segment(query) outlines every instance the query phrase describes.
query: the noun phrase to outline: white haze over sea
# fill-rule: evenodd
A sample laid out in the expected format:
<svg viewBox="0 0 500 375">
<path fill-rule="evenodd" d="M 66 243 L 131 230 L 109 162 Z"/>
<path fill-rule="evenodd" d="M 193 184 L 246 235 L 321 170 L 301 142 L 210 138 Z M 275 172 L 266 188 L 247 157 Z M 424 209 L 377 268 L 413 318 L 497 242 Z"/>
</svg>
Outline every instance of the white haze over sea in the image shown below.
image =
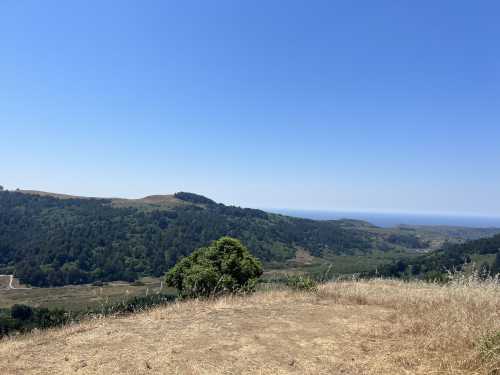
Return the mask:
<svg viewBox="0 0 500 375">
<path fill-rule="evenodd" d="M 500 228 L 500 216 L 477 216 L 457 215 L 435 214 L 388 213 L 360 212 L 327 211 L 313 210 L 279 209 L 268 209 L 266 211 L 292 216 L 320 220 L 353 219 L 366 221 L 381 227 L 393 227 L 401 224 L 414 225 L 440 225 L 483 228 L 495 227 Z"/>
</svg>

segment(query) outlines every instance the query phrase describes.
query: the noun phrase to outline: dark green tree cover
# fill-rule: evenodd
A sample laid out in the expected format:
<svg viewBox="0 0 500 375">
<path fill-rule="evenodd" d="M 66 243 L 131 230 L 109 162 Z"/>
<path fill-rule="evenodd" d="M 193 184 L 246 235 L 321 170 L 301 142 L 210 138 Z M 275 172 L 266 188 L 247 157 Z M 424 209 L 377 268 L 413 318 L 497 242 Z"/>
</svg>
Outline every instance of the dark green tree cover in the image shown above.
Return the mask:
<svg viewBox="0 0 500 375">
<path fill-rule="evenodd" d="M 419 277 L 431 280 L 438 280 L 443 279 L 444 274 L 452 270 L 461 270 L 464 265 L 471 262 L 471 256 L 475 254 L 496 254 L 494 265 L 485 264 L 481 264 L 479 273 L 484 276 L 500 273 L 500 234 L 493 237 L 470 241 L 462 244 L 446 244 L 438 251 L 411 258 L 401 259 L 376 271 L 368 273 L 368 277 L 376 274 L 388 277 Z"/>
<path fill-rule="evenodd" d="M 33 315 L 33 309 L 29 306 L 16 304 L 11 307 L 11 317 L 14 319 L 25 321 L 31 319 Z"/>
<path fill-rule="evenodd" d="M 196 194 L 187 192 L 179 192 L 174 194 L 174 197 L 184 201 L 193 203 L 197 204 L 212 205 L 217 204 L 214 201 L 201 195 Z"/>
<path fill-rule="evenodd" d="M 36 286 L 53 286 L 84 283 L 96 281 L 131 280 L 143 275 L 161 276 L 181 258 L 223 236 L 229 236 L 237 238 L 247 245 L 253 255 L 265 262 L 282 262 L 293 257 L 298 246 L 306 248 L 315 256 L 369 252 L 379 243 L 372 234 L 360 230 L 346 229 L 337 221 L 317 221 L 270 214 L 263 211 L 222 205 L 203 197 L 188 193 L 178 193 L 177 197 L 187 203 L 170 209 L 121 207 L 116 207 L 108 199 L 59 199 L 54 197 L 27 194 L 20 192 L 0 191 L 0 273 L 13 273 L 24 282 Z"/>
<path fill-rule="evenodd" d="M 182 297 L 205 297 L 227 293 L 236 293 L 242 291 L 249 292 L 254 290 L 258 279 L 263 272 L 261 263 L 236 239 L 228 237 L 223 237 L 206 247 L 200 248 L 178 262 L 167 274 L 165 280 L 167 286 L 176 287 Z"/>
<path fill-rule="evenodd" d="M 496 255 L 495 258 L 493 265 L 491 269 L 492 274 L 497 275 L 495 274 L 500 274 L 500 250 L 499 250 Z"/>
<path fill-rule="evenodd" d="M 423 241 L 419 238 L 413 234 L 401 233 L 403 234 L 393 234 L 388 236 L 387 241 L 390 243 L 400 245 L 412 249 L 419 249 L 426 248 L 430 245 L 425 241 Z"/>
</svg>

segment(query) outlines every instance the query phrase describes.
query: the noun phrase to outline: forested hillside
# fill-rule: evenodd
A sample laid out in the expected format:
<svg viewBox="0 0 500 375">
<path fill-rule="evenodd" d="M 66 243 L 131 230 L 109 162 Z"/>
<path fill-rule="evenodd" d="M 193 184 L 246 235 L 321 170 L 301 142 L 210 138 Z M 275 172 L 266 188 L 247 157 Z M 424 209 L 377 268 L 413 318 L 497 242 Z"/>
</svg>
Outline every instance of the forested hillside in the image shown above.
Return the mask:
<svg viewBox="0 0 500 375">
<path fill-rule="evenodd" d="M 67 196 L 55 197 L 49 194 L 0 191 L 0 273 L 13 273 L 24 282 L 37 286 L 51 286 L 84 283 L 100 280 L 131 280 L 144 275 L 161 275 L 182 257 L 188 255 L 195 249 L 225 235 L 238 238 L 250 249 L 253 254 L 265 262 L 281 262 L 294 257 L 297 248 L 307 249 L 312 255 L 320 257 L 331 254 L 349 254 L 370 252 L 375 249 L 388 250 L 400 246 L 398 240 L 344 225 L 339 221 L 318 221 L 287 217 L 253 209 L 247 209 L 219 204 L 207 198 L 191 193 L 178 193 L 174 196 L 155 196 L 137 200 L 90 199 Z M 403 243 L 413 243 L 415 239 L 404 238 Z"/>
<path fill-rule="evenodd" d="M 500 234 L 489 238 L 484 238 L 467 242 L 462 244 L 447 244 L 441 249 L 437 251 L 416 257 L 405 259 L 401 259 L 377 271 L 380 275 L 392 277 L 424 277 L 430 279 L 442 279 L 448 271 L 457 270 L 461 270 L 466 265 L 472 262 L 473 257 L 478 256 L 490 255 L 494 259 L 492 263 L 486 262 L 479 264 L 481 276 L 485 277 L 489 275 L 494 275 L 500 272 Z"/>
</svg>

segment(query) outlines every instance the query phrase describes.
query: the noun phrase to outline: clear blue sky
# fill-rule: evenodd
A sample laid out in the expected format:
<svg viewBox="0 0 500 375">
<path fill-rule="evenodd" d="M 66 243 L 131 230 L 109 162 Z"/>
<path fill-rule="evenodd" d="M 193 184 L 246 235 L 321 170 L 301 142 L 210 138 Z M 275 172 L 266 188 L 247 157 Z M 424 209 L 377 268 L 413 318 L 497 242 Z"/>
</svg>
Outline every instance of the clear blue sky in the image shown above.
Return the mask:
<svg viewBox="0 0 500 375">
<path fill-rule="evenodd" d="M 480 213 L 500 216 L 500 2 L 494 1 L 48 1 L 5 0 L 0 2 L 0 184 L 12 189 L 18 187 L 86 195 L 135 197 L 183 190 L 201 193 L 221 202 L 246 206 L 318 209 Z"/>
</svg>

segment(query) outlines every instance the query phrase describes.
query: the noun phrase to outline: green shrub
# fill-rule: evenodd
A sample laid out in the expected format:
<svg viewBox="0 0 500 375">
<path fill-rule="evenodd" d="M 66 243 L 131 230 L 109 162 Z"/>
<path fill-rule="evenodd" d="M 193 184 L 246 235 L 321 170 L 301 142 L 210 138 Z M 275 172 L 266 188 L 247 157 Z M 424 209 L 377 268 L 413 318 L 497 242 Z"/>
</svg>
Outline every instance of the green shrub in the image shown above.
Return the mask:
<svg viewBox="0 0 500 375">
<path fill-rule="evenodd" d="M 262 267 L 260 261 L 251 255 L 247 248 L 243 246 L 239 240 L 228 237 L 223 237 L 207 247 L 201 248 L 178 262 L 166 275 L 166 285 L 177 288 L 181 297 L 205 297 L 227 293 L 250 292 L 254 290 L 257 280 L 262 274 Z"/>
<path fill-rule="evenodd" d="M 24 321 L 29 320 L 33 317 L 33 309 L 29 306 L 20 304 L 16 304 L 12 306 L 11 311 L 11 315 L 13 319 Z"/>
<path fill-rule="evenodd" d="M 435 270 L 431 270 L 424 274 L 424 280 L 428 282 L 437 283 L 445 283 L 449 281 L 449 278 L 447 274 Z"/>
<path fill-rule="evenodd" d="M 58 326 L 62 326 L 70 322 L 71 318 L 70 313 L 69 313 L 62 309 L 56 309 L 50 310 L 46 308 L 36 308 L 34 316 L 34 327 L 44 329 Z"/>
<path fill-rule="evenodd" d="M 317 282 L 307 276 L 299 275 L 297 276 L 291 276 L 287 277 L 286 281 L 286 285 L 291 288 L 295 290 L 306 291 L 316 291 L 318 287 L 318 286 Z"/>
<path fill-rule="evenodd" d="M 1 337 L 9 335 L 9 333 L 18 329 L 19 325 L 18 321 L 12 318 L 8 317 L 0 317 L 0 339 Z"/>
</svg>

